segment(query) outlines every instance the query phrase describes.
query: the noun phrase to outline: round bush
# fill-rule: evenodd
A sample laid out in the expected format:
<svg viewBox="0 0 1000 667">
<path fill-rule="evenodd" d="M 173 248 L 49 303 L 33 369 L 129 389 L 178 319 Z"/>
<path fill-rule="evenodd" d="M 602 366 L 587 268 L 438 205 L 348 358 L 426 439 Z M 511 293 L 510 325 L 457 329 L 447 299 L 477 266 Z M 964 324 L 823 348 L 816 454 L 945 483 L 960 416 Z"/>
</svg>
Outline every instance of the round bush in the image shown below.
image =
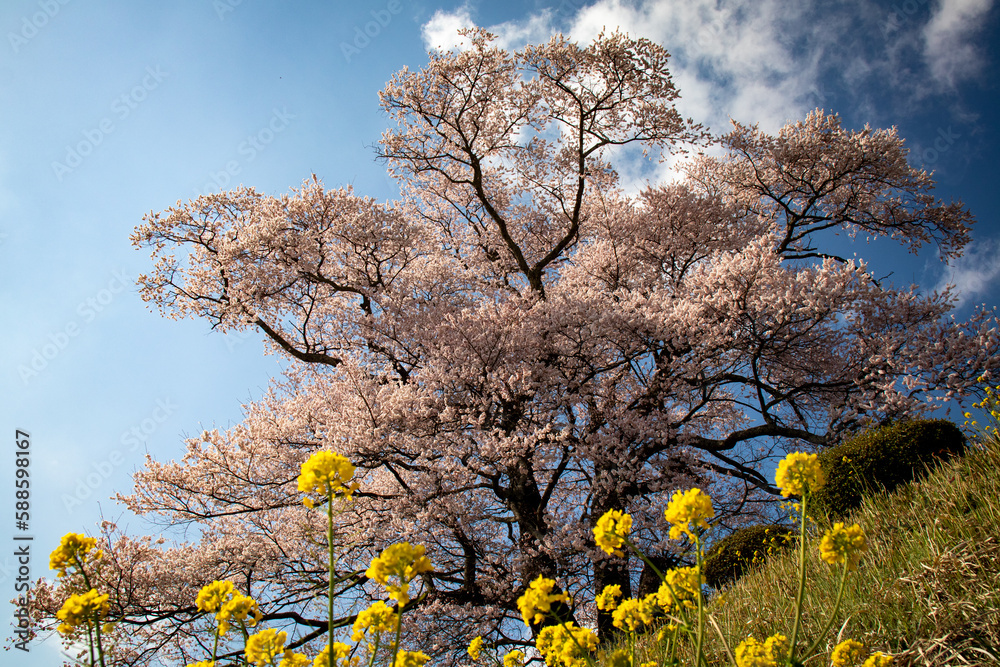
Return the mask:
<svg viewBox="0 0 1000 667">
<path fill-rule="evenodd" d="M 963 453 L 965 446 L 965 437 L 956 425 L 945 419 L 898 422 L 863 432 L 820 454 L 819 460 L 827 479 L 826 484 L 814 494 L 818 510 L 824 511 L 832 518 L 839 517 L 860 505 L 862 498 L 866 495 L 883 491 L 890 492 L 900 485 L 911 481 L 938 462 Z"/>
<path fill-rule="evenodd" d="M 716 588 L 738 579 L 753 568 L 766 561 L 771 554 L 792 544 L 795 532 L 789 527 L 780 525 L 758 525 L 738 530 L 713 545 L 706 554 L 703 565 L 706 582 L 709 586 Z"/>
</svg>

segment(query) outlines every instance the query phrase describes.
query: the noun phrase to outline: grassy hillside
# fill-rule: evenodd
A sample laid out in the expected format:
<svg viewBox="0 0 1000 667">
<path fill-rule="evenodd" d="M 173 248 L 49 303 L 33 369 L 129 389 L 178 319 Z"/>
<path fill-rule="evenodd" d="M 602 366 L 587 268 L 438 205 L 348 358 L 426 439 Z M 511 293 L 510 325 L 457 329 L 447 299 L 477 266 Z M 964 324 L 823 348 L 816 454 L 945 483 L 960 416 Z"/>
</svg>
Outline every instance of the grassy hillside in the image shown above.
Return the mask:
<svg viewBox="0 0 1000 667">
<path fill-rule="evenodd" d="M 1000 665 L 1000 443 L 995 439 L 942 466 L 921 481 L 903 486 L 893 494 L 872 496 L 845 521 L 862 525 L 870 545 L 858 570 L 849 577 L 844 598 L 824 650 L 806 665 L 830 665 L 829 652 L 841 639 L 854 638 L 872 649 L 896 655 L 894 665 Z M 790 635 L 797 578 L 796 553 L 774 557 L 767 565 L 718 592 L 708 608 L 732 648 L 750 634 L 761 640 L 779 631 Z M 827 620 L 836 598 L 839 572 L 819 559 L 818 544 L 823 525 L 819 525 L 807 541 L 807 581 L 804 606 L 804 640 L 810 644 Z M 710 640 L 709 653 L 720 664 L 729 664 L 717 635 Z M 657 660 L 655 646 L 649 645 L 649 660 Z"/>
</svg>

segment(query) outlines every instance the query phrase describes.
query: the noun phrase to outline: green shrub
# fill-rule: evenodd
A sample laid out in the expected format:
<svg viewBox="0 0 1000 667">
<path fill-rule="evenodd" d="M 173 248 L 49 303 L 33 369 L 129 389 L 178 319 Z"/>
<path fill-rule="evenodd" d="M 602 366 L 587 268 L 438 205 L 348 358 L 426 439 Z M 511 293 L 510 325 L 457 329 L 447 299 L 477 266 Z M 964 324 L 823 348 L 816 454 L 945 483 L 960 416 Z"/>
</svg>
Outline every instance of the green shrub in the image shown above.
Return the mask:
<svg viewBox="0 0 1000 667">
<path fill-rule="evenodd" d="M 773 552 L 790 545 L 794 536 L 793 531 L 790 527 L 779 525 L 760 525 L 744 528 L 736 531 L 718 542 L 708 551 L 703 565 L 706 582 L 711 587 L 716 588 L 738 579 L 753 568 L 766 561 Z"/>
<path fill-rule="evenodd" d="M 819 459 L 828 481 L 814 494 L 818 510 L 824 511 L 832 518 L 836 518 L 859 506 L 863 496 L 881 491 L 890 492 L 900 485 L 912 481 L 936 463 L 964 453 L 965 439 L 960 429 L 945 419 L 899 422 L 866 431 L 820 454 Z"/>
</svg>

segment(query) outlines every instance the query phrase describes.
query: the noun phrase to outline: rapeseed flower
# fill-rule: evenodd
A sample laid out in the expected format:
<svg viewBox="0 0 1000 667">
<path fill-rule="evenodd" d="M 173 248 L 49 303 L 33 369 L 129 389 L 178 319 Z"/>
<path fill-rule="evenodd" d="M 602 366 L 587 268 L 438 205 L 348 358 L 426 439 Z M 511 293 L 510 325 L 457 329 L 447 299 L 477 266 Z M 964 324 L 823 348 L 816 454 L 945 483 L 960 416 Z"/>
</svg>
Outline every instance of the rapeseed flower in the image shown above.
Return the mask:
<svg viewBox="0 0 1000 667">
<path fill-rule="evenodd" d="M 200 611 L 211 612 L 216 612 L 232 597 L 234 590 L 232 582 L 226 580 L 222 581 L 215 581 L 203 587 L 199 592 L 196 599 L 196 606 Z"/>
<path fill-rule="evenodd" d="M 618 600 L 622 595 L 621 585 L 607 585 L 600 594 L 595 597 L 595 602 L 599 610 L 606 611 L 614 611 L 617 606 Z"/>
<path fill-rule="evenodd" d="M 469 655 L 473 661 L 478 661 L 483 647 L 483 640 L 481 636 L 477 636 L 471 641 L 467 650 Z"/>
<path fill-rule="evenodd" d="M 892 656 L 884 654 L 881 652 L 875 652 L 864 661 L 862 667 L 890 667 L 894 660 Z"/>
<path fill-rule="evenodd" d="M 504 655 L 503 660 L 503 667 L 524 667 L 525 661 L 525 657 L 523 652 L 519 650 L 513 650 Z"/>
<path fill-rule="evenodd" d="M 261 620 L 262 616 L 257 603 L 253 598 L 243 595 L 235 590 L 232 599 L 222 605 L 215 618 L 219 621 L 219 635 L 227 634 L 231 621 L 235 620 L 250 626 L 254 626 Z"/>
<path fill-rule="evenodd" d="M 419 651 L 398 651 L 394 659 L 393 667 L 422 667 L 429 659 L 430 657 Z"/>
<path fill-rule="evenodd" d="M 215 617 L 219 624 L 219 636 L 225 635 L 228 631 L 232 622 L 237 621 L 250 626 L 255 626 L 262 616 L 257 603 L 253 598 L 244 595 L 235 589 L 231 581 L 215 581 L 205 586 L 200 590 L 196 599 L 196 605 L 199 610 L 207 612 L 217 612 Z"/>
<path fill-rule="evenodd" d="M 275 661 L 278 656 L 284 656 L 284 645 L 287 638 L 287 632 L 270 628 L 248 637 L 245 648 L 245 657 L 248 663 L 252 663 L 260 667 L 264 667 L 268 665 L 278 665 Z"/>
<path fill-rule="evenodd" d="M 842 522 L 837 522 L 831 529 L 827 531 L 821 540 L 819 548 L 821 558 L 831 565 L 847 563 L 848 569 L 852 571 L 856 569 L 861 557 L 861 553 L 867 549 L 866 537 L 858 524 L 846 528 Z"/>
<path fill-rule="evenodd" d="M 377 634 L 394 631 L 397 623 L 397 614 L 382 601 L 377 601 L 368 608 L 359 613 L 353 625 L 352 641 L 357 642 L 364 638 L 367 631 L 371 631 Z"/>
<path fill-rule="evenodd" d="M 286 650 L 278 666 L 279 667 L 309 667 L 313 662 L 306 655 L 289 650 Z"/>
<path fill-rule="evenodd" d="M 315 493 L 331 498 L 335 495 L 342 495 L 348 497 L 360 486 L 355 482 L 350 482 L 356 468 L 348 459 L 336 453 L 324 450 L 316 452 L 302 465 L 300 474 L 298 478 L 298 490 L 303 493 Z M 311 508 L 314 504 L 312 499 L 306 497 L 302 503 Z"/>
<path fill-rule="evenodd" d="M 781 634 L 775 634 L 762 643 L 751 636 L 739 644 L 734 652 L 738 667 L 777 667 L 787 658 L 788 644 L 787 637 Z"/>
<path fill-rule="evenodd" d="M 624 544 L 632 526 L 632 520 L 629 514 L 616 510 L 608 510 L 597 522 L 593 530 L 596 543 L 605 553 L 622 556 L 621 548 Z"/>
<path fill-rule="evenodd" d="M 313 663 L 313 667 L 336 667 L 338 661 L 343 660 L 351 652 L 351 647 L 345 643 L 339 642 L 334 642 L 332 646 L 332 651 L 333 655 L 331 661 L 331 647 L 329 644 L 318 654 Z"/>
<path fill-rule="evenodd" d="M 665 519 L 672 524 L 669 534 L 670 539 L 680 539 L 681 535 L 687 535 L 691 540 L 695 538 L 691 525 L 705 529 L 710 528 L 707 520 L 714 517 L 714 511 L 710 497 L 696 487 L 685 492 L 676 491 L 671 499 L 665 512 Z"/>
<path fill-rule="evenodd" d="M 57 577 L 65 577 L 67 568 L 74 567 L 82 567 L 86 564 L 101 558 L 104 553 L 100 550 L 95 550 L 96 539 L 75 533 L 67 533 L 61 540 L 60 546 L 50 553 L 50 569 L 58 571 Z"/>
<path fill-rule="evenodd" d="M 633 632 L 643 626 L 651 623 L 655 609 L 653 603 L 655 595 L 640 600 L 636 599 L 626 599 L 619 604 L 613 613 L 612 620 L 615 627 Z"/>
<path fill-rule="evenodd" d="M 605 661 L 603 667 L 632 667 L 632 657 L 629 651 L 622 649 L 616 649 Z"/>
<path fill-rule="evenodd" d="M 285 657 L 285 641 L 288 637 L 288 633 L 283 630 L 279 632 L 273 628 L 268 628 L 248 637 L 246 647 L 244 651 L 247 661 L 261 667 L 268 665 L 276 665 L 275 659 L 279 656 Z"/>
<path fill-rule="evenodd" d="M 404 542 L 388 546 L 378 557 L 374 558 L 365 574 L 369 578 L 386 587 L 389 597 L 397 601 L 401 607 L 410 601 L 408 594 L 409 584 L 418 574 L 432 571 L 433 567 L 430 561 L 424 554 L 425 548 L 421 545 L 414 546 Z M 391 582 L 390 578 L 394 579 L 395 583 Z"/>
<path fill-rule="evenodd" d="M 779 463 L 776 473 L 775 481 L 784 497 L 801 496 L 814 491 L 825 483 L 825 475 L 820 465 L 816 454 L 807 454 L 803 452 L 791 452 Z"/>
<path fill-rule="evenodd" d="M 215 661 L 211 660 L 206 660 L 193 663 L 189 663 L 186 667 L 215 667 Z"/>
<path fill-rule="evenodd" d="M 696 599 L 700 592 L 701 586 L 705 581 L 704 576 L 699 576 L 698 568 L 692 567 L 670 569 L 664 574 L 664 578 L 656 594 L 658 603 L 665 611 L 669 611 L 677 604 L 682 604 L 690 609 L 695 606 L 692 601 Z"/>
<path fill-rule="evenodd" d="M 551 612 L 552 602 L 569 602 L 569 596 L 565 593 L 552 594 L 552 590 L 557 583 L 553 580 L 540 576 L 530 583 L 528 590 L 516 600 L 518 607 L 521 612 L 524 622 L 527 626 L 536 625 L 542 622 L 547 614 Z"/>
<path fill-rule="evenodd" d="M 856 667 L 861 664 L 867 652 L 865 648 L 861 643 L 851 639 L 847 639 L 838 644 L 831 653 L 831 663 L 833 667 Z"/>
<path fill-rule="evenodd" d="M 597 648 L 598 641 L 596 635 L 590 629 L 578 627 L 570 622 L 558 625 L 545 627 L 539 633 L 536 643 L 536 647 L 545 660 L 548 667 L 583 667 L 587 661 L 586 656 Z"/>
<path fill-rule="evenodd" d="M 63 622 L 57 628 L 61 634 L 68 634 L 78 626 L 92 622 L 96 624 L 107 615 L 109 609 L 108 600 L 108 594 L 99 595 L 96 589 L 91 589 L 83 594 L 72 594 L 64 603 L 62 607 L 57 613 L 57 619 Z"/>
</svg>

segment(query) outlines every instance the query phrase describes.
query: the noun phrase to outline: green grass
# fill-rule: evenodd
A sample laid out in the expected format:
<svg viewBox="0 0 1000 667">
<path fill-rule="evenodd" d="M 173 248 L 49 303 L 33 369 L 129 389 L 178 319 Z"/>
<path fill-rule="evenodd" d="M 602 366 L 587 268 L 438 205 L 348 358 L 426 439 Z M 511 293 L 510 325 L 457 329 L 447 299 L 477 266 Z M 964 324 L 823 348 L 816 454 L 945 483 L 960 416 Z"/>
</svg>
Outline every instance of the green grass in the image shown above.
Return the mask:
<svg viewBox="0 0 1000 667">
<path fill-rule="evenodd" d="M 829 652 L 842 639 L 854 638 L 872 649 L 895 655 L 895 665 L 1000 665 L 1000 442 L 994 440 L 942 465 L 922 480 L 902 486 L 893 493 L 870 496 L 844 523 L 859 523 L 867 534 L 869 547 L 857 571 L 849 576 L 844 598 L 827 640 L 807 665 L 829 666 Z M 797 551 L 775 556 L 760 568 L 715 594 L 707 607 L 732 648 L 750 634 L 761 640 L 779 631 L 790 636 L 797 578 Z M 840 572 L 819 559 L 818 542 L 824 526 L 820 525 L 807 539 L 806 585 L 800 646 L 810 644 L 823 627 L 834 604 Z M 718 635 L 710 639 L 707 653 L 712 664 L 729 664 Z M 657 659 L 655 646 L 647 643 L 648 661 Z"/>
</svg>

